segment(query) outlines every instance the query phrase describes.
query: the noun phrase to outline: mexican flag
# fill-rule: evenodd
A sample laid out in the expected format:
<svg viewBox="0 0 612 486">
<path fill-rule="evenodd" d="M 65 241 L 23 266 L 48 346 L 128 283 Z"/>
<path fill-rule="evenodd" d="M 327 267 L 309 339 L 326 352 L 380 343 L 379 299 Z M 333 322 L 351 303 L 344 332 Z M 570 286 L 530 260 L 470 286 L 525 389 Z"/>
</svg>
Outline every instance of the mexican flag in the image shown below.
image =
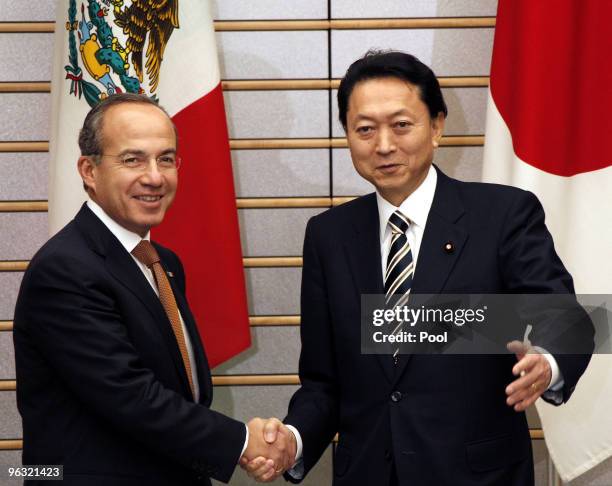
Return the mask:
<svg viewBox="0 0 612 486">
<path fill-rule="evenodd" d="M 229 146 L 214 31 L 209 2 L 204 0 L 128 0 L 111 2 L 103 0 L 61 0 L 58 4 L 55 40 L 54 76 L 52 83 L 53 115 L 50 148 L 51 156 L 49 206 L 50 231 L 52 235 L 73 218 L 86 197 L 75 165 L 79 154 L 77 142 L 78 132 L 88 110 L 102 98 L 118 92 L 139 92 L 155 98 L 168 111 L 177 127 L 179 135 L 179 154 L 184 160 L 179 172 L 179 187 L 176 198 L 162 225 L 151 230 L 153 239 L 177 252 L 185 266 L 188 297 L 212 368 L 250 346 L 245 286 Z"/>
<path fill-rule="evenodd" d="M 612 3 L 608 0 L 499 0 L 492 61 L 484 156 L 483 180 L 517 186 L 535 192 L 545 208 L 547 226 L 553 235 L 557 251 L 573 277 L 577 294 L 612 294 L 612 154 L 610 112 L 612 108 L 612 37 L 609 23 L 612 16 Z M 568 403 L 558 408 L 539 400 L 537 404 L 549 452 L 562 479 L 567 482 L 612 456 L 612 358 L 608 355 L 596 355 Z"/>
</svg>

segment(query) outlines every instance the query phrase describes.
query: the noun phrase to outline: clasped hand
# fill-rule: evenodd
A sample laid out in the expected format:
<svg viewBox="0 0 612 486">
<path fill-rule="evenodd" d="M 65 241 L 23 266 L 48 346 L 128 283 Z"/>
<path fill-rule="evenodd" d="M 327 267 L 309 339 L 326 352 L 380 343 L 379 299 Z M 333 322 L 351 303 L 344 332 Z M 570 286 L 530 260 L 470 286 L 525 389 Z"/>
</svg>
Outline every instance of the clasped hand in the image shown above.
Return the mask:
<svg viewBox="0 0 612 486">
<path fill-rule="evenodd" d="M 248 422 L 249 438 L 248 445 L 240 461 L 241 467 L 246 470 L 248 475 L 260 482 L 269 482 L 275 480 L 285 471 L 293 467 L 296 455 L 297 443 L 293 433 L 281 422 L 275 418 L 264 420 L 260 418 L 254 418 Z"/>
</svg>

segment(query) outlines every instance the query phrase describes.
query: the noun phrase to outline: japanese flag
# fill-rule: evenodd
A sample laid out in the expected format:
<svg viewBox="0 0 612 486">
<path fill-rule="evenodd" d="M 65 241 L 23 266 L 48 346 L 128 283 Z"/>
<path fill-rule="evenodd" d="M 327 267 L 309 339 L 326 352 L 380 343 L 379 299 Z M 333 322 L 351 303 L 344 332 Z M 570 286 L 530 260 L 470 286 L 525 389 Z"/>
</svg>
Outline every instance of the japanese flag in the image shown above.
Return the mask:
<svg viewBox="0 0 612 486">
<path fill-rule="evenodd" d="M 557 251 L 573 277 L 577 294 L 610 294 L 612 290 L 612 195 L 612 156 L 610 112 L 612 108 L 612 64 L 609 57 L 612 49 L 609 21 L 612 16 L 612 3 L 608 0 L 499 0 L 494 44 L 487 118 L 483 180 L 517 186 L 535 192 L 545 208 L 547 225 L 553 235 Z M 612 455 L 612 358 L 608 355 L 595 355 L 568 404 L 556 408 L 540 400 L 537 404 L 549 452 L 563 480 L 570 481 Z"/>
</svg>

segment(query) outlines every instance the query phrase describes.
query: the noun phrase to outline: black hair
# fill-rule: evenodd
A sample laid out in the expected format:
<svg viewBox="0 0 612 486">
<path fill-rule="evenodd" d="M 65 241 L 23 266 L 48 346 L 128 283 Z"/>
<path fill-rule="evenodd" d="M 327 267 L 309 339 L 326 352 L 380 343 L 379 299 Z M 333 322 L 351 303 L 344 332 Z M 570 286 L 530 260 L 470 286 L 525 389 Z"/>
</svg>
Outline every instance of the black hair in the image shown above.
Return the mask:
<svg viewBox="0 0 612 486">
<path fill-rule="evenodd" d="M 448 113 L 447 107 L 443 97 L 439 83 L 433 71 L 414 56 L 400 51 L 369 50 L 363 57 L 351 64 L 341 81 L 337 95 L 340 121 L 345 130 L 347 125 L 347 113 L 350 96 L 356 84 L 364 80 L 389 77 L 401 79 L 414 85 L 418 88 L 420 99 L 426 104 L 431 118 L 436 118 L 440 112 L 446 117 Z"/>
</svg>

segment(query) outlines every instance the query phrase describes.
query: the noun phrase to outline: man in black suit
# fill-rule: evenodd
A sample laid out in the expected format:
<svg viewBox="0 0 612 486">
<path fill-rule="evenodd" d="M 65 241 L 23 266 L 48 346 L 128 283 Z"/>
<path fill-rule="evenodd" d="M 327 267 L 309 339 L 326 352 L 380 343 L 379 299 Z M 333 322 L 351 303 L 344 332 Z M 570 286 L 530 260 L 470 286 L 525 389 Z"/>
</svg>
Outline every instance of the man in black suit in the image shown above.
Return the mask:
<svg viewBox="0 0 612 486">
<path fill-rule="evenodd" d="M 77 165 L 89 198 L 71 223 L 49 240 L 32 259 L 23 279 L 15 311 L 14 326 L 18 407 L 23 419 L 23 464 L 63 464 L 64 485 L 210 485 L 209 477 L 228 482 L 240 457 L 265 456 L 270 467 L 286 468 L 285 457 L 295 455 L 294 437 L 285 430 L 278 448 L 263 441 L 264 421 L 255 418 L 246 425 L 209 409 L 212 399 L 212 382 L 205 352 L 185 297 L 185 277 L 180 260 L 173 252 L 149 241 L 149 228 L 160 224 L 176 193 L 179 163 L 175 127 L 165 111 L 144 95 L 120 94 L 104 100 L 88 113 L 78 140 L 82 154 Z"/>
<path fill-rule="evenodd" d="M 533 467 L 530 437 L 524 410 L 542 396 L 558 404 L 568 400 L 589 360 L 594 335 L 589 323 L 571 331 L 576 349 L 585 350 L 586 355 L 550 354 L 517 342 L 512 346 L 517 355 L 367 355 L 361 353 L 361 294 L 386 294 L 389 286 L 396 293 L 462 294 L 477 293 L 574 293 L 572 280 L 555 252 L 540 203 L 533 194 L 510 187 L 478 183 L 465 183 L 449 178 L 431 164 L 441 138 L 447 111 L 435 73 L 414 57 L 400 52 L 371 52 L 350 67 L 340 85 L 338 95 L 339 111 L 356 171 L 375 186 L 377 191 L 311 218 L 306 229 L 302 278 L 300 388 L 293 396 L 285 422 L 297 431 L 299 461 L 284 477 L 298 483 L 315 464 L 336 433 L 340 434 L 334 464 L 334 485 L 408 485 L 532 485 Z M 263 468 L 247 465 L 250 475 L 267 479 L 274 476 Z"/>
</svg>

